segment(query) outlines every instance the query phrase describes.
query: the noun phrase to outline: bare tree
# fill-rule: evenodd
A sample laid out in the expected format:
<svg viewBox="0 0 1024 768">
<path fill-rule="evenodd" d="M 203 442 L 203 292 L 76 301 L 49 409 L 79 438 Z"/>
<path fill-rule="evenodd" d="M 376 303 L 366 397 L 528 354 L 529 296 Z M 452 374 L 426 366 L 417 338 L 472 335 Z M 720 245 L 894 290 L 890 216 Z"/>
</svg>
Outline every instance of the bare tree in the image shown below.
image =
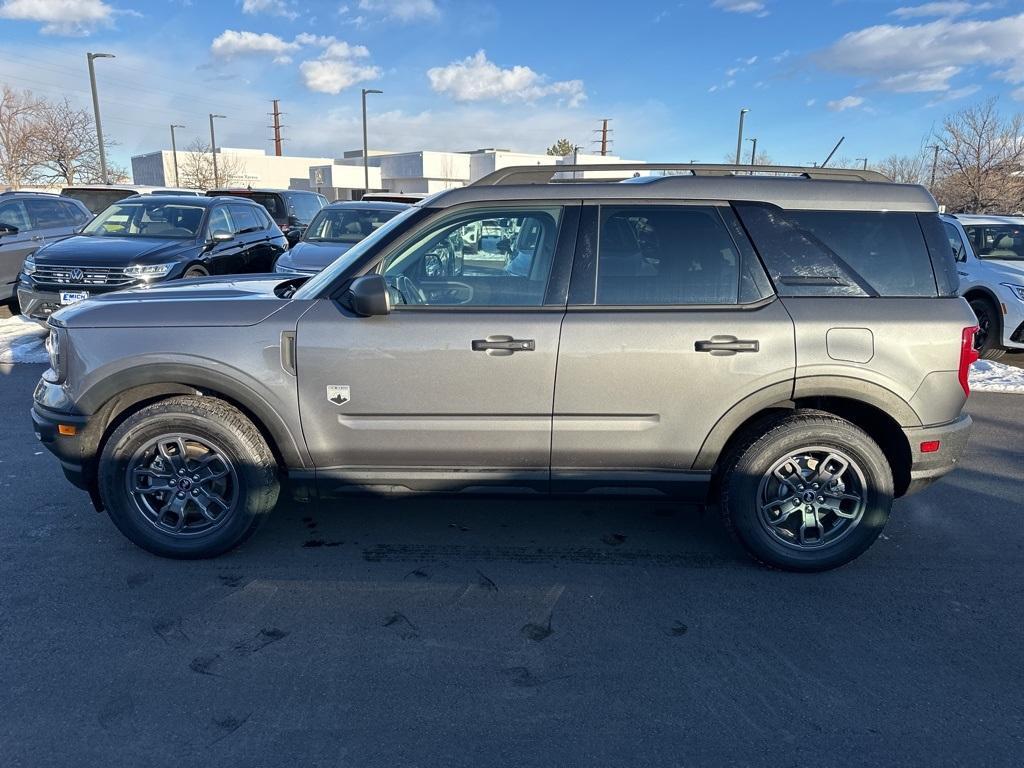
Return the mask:
<svg viewBox="0 0 1024 768">
<path fill-rule="evenodd" d="M 103 183 L 99 158 L 99 146 L 93 119 L 88 110 L 76 108 L 66 99 L 61 102 L 45 104 L 39 114 L 39 153 L 37 165 L 32 172 L 32 177 L 35 182 L 53 185 L 71 185 L 77 183 Z M 122 183 L 128 180 L 127 170 L 108 162 L 108 180 L 112 183 Z M 114 142 L 106 141 L 108 147 Z"/>
<path fill-rule="evenodd" d="M 916 154 L 904 155 L 893 154 L 877 163 L 872 164 L 873 168 L 895 182 L 909 184 L 927 184 L 930 171 L 930 163 L 922 152 Z"/>
<path fill-rule="evenodd" d="M 179 176 L 181 185 L 186 188 L 203 189 L 210 189 L 216 186 L 231 186 L 241 182 L 245 174 L 245 164 L 236 155 L 217 154 L 217 179 L 214 178 L 213 159 L 210 144 L 198 138 L 189 144 L 184 152 L 179 152 Z"/>
<path fill-rule="evenodd" d="M 934 191 L 938 199 L 952 211 L 978 213 L 1016 211 L 1024 205 L 1024 179 L 1021 175 L 1024 158 L 1024 115 L 1018 114 L 1006 119 L 999 113 L 997 100 L 993 98 L 982 103 L 947 116 L 934 141 L 940 149 L 939 181 Z"/>
<path fill-rule="evenodd" d="M 0 184 L 16 189 L 28 181 L 39 157 L 39 117 L 44 107 L 44 102 L 36 97 L 29 91 L 16 92 L 4 84 L 0 96 Z"/>
</svg>

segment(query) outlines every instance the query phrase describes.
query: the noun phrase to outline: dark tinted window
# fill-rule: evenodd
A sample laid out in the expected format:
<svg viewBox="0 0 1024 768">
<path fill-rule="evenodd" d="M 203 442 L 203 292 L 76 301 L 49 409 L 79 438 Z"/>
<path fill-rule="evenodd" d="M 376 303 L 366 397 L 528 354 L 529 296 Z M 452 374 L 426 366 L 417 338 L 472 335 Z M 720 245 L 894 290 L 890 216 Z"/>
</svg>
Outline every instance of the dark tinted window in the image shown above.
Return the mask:
<svg viewBox="0 0 1024 768">
<path fill-rule="evenodd" d="M 735 207 L 759 251 L 779 294 L 785 296 L 936 296 L 937 292 L 932 263 L 917 214 L 896 212 L 792 211 L 765 204 L 738 203 Z M 953 262 L 947 250 L 946 261 Z"/>
<path fill-rule="evenodd" d="M 965 261 L 965 249 L 959 232 L 953 224 L 944 221 L 943 224 L 948 241 L 954 258 L 958 261 Z"/>
<path fill-rule="evenodd" d="M 322 207 L 322 198 L 318 195 L 314 193 L 290 193 L 289 198 L 294 216 L 301 222 L 309 224 Z"/>
<path fill-rule="evenodd" d="M 31 229 L 31 227 L 26 209 L 24 203 L 20 201 L 10 201 L 0 205 L 0 224 L 18 229 L 19 231 Z"/>
<path fill-rule="evenodd" d="M 79 200 L 94 214 L 101 212 L 113 203 L 135 194 L 134 190 L 113 190 L 91 189 L 67 188 L 61 192 L 62 195 Z"/>
<path fill-rule="evenodd" d="M 67 207 L 57 200 L 42 198 L 36 199 L 27 199 L 25 203 L 34 228 L 50 228 L 73 227 L 77 224 L 77 220 L 71 216 Z"/>
<path fill-rule="evenodd" d="M 231 217 L 234 223 L 234 230 L 236 234 L 240 234 L 260 230 L 263 228 L 257 217 L 255 209 L 249 206 L 235 205 L 229 206 Z"/>
<path fill-rule="evenodd" d="M 711 207 L 649 206 L 601 207 L 597 270 L 597 304 L 602 305 L 699 305 L 734 304 L 738 302 L 741 266 L 740 256 L 717 210 Z"/>
</svg>

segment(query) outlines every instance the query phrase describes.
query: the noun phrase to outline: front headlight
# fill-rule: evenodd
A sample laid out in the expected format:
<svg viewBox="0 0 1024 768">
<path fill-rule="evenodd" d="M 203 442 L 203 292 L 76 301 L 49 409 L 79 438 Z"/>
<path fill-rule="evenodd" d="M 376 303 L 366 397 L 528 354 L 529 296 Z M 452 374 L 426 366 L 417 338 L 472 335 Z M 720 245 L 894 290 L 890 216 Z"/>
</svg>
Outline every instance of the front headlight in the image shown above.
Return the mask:
<svg viewBox="0 0 1024 768">
<path fill-rule="evenodd" d="M 1016 284 L 1008 283 L 1002 283 L 1002 285 L 1008 288 L 1019 300 L 1024 301 L 1024 286 Z"/>
<path fill-rule="evenodd" d="M 146 280 L 153 279 L 166 276 L 176 265 L 176 261 L 171 263 L 144 265 L 130 265 L 124 269 L 124 273 L 129 276 L 136 277 Z"/>
<path fill-rule="evenodd" d="M 35 273 L 36 269 L 36 264 L 33 256 L 31 255 L 25 259 L 22 270 L 23 274 L 27 275 L 31 275 Z"/>
<path fill-rule="evenodd" d="M 66 339 L 66 331 L 62 329 L 51 329 L 45 343 L 49 358 L 49 365 L 54 374 L 55 383 L 63 382 L 66 372 L 66 348 L 67 344 Z"/>
</svg>

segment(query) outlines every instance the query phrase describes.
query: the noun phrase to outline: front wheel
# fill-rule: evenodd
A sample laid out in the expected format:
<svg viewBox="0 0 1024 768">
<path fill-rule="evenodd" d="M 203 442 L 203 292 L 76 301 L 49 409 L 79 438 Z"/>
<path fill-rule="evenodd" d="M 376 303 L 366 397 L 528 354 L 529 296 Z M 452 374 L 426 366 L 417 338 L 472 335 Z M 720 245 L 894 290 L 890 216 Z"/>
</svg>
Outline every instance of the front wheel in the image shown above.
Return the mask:
<svg viewBox="0 0 1024 768">
<path fill-rule="evenodd" d="M 864 432 L 846 420 L 822 412 L 798 411 L 749 436 L 727 459 L 722 480 L 721 510 L 726 525 L 753 558 L 770 566 L 796 571 L 819 571 L 838 567 L 858 557 L 872 545 L 887 523 L 893 500 L 893 480 L 890 466 L 878 445 Z"/>
<path fill-rule="evenodd" d="M 104 504 L 117 528 L 135 544 L 159 556 L 183 559 L 213 557 L 233 549 L 250 537 L 274 508 L 279 493 L 278 466 L 261 433 L 244 414 L 225 402 L 206 397 L 174 397 L 146 407 L 127 418 L 106 441 L 99 462 L 99 489 Z"/>
<path fill-rule="evenodd" d="M 206 268 L 198 264 L 194 264 L 187 269 L 182 275 L 182 279 L 190 279 L 208 277 L 209 273 Z"/>
</svg>

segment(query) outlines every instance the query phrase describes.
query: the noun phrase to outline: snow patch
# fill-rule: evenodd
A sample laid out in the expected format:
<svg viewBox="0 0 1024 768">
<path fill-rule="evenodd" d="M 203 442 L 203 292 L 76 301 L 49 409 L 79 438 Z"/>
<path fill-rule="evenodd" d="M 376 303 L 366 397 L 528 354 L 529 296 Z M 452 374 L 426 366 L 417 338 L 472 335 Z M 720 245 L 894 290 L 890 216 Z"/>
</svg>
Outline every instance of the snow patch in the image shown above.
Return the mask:
<svg viewBox="0 0 1024 768">
<path fill-rule="evenodd" d="M 970 386 L 972 391 L 985 392 L 1024 393 L 1024 369 L 988 360 L 980 360 L 972 365 L 969 378 Z"/>
<path fill-rule="evenodd" d="M 0 364 L 11 363 L 48 363 L 48 354 L 44 346 L 47 331 L 37 323 L 22 316 L 0 319 Z"/>
</svg>

